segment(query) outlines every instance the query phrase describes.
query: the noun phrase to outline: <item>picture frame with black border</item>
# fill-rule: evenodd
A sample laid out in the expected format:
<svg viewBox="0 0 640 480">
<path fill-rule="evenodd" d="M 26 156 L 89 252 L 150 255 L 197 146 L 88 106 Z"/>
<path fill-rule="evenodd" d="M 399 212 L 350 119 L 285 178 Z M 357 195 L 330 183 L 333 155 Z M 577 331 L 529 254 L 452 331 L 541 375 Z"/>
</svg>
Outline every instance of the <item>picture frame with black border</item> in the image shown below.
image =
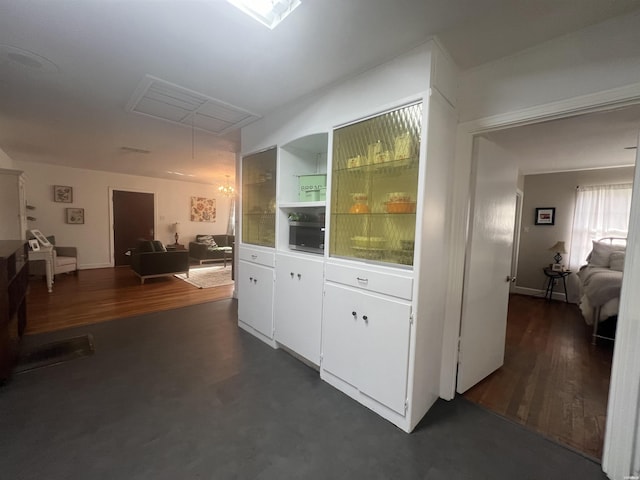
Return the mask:
<svg viewBox="0 0 640 480">
<path fill-rule="evenodd" d="M 535 208 L 535 225 L 555 225 L 555 207 L 544 207 L 542 208 Z"/>
<path fill-rule="evenodd" d="M 38 240 L 36 239 L 29 239 L 28 242 L 30 249 L 35 252 L 40 250 L 40 245 Z"/>
</svg>

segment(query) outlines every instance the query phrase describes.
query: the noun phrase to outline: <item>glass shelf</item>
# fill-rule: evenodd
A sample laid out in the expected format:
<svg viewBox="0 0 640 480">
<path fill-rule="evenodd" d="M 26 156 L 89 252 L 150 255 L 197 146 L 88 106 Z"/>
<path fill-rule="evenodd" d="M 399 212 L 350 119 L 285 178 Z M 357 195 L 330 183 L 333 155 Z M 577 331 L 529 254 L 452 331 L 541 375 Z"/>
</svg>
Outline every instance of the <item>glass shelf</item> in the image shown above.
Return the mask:
<svg viewBox="0 0 640 480">
<path fill-rule="evenodd" d="M 335 130 L 332 161 L 331 221 L 330 256 L 380 263 L 388 263 L 411 267 L 413 263 L 413 249 L 415 238 L 420 142 L 422 123 L 422 103 L 417 103 Z"/>
</svg>

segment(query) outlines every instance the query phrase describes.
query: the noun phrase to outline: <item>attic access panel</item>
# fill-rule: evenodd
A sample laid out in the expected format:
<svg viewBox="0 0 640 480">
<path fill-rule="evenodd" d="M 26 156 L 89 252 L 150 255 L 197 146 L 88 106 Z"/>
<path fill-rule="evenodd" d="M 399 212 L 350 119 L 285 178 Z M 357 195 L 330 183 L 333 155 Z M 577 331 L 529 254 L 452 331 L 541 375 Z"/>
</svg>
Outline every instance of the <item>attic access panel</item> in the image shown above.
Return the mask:
<svg viewBox="0 0 640 480">
<path fill-rule="evenodd" d="M 127 111 L 144 115 L 182 125 L 199 129 L 215 135 L 223 135 L 231 131 L 236 130 L 260 118 L 261 117 L 241 108 L 169 82 L 150 75 L 146 75 L 135 90 L 126 107 Z"/>
</svg>

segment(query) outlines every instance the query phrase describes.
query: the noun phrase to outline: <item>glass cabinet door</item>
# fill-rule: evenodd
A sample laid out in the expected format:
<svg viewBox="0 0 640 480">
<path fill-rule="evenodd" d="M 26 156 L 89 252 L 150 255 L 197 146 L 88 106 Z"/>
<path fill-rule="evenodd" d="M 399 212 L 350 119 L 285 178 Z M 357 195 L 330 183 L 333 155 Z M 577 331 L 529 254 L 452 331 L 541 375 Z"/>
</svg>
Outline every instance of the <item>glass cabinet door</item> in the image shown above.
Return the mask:
<svg viewBox="0 0 640 480">
<path fill-rule="evenodd" d="M 243 157 L 242 164 L 242 243 L 271 247 L 275 247 L 275 215 L 276 193 L 276 149 L 274 148 L 265 151 Z"/>
<path fill-rule="evenodd" d="M 335 130 L 333 140 L 330 256 L 363 259 L 369 261 L 413 266 L 416 219 L 420 141 L 422 114 L 422 103 L 417 103 L 353 124 Z"/>
</svg>

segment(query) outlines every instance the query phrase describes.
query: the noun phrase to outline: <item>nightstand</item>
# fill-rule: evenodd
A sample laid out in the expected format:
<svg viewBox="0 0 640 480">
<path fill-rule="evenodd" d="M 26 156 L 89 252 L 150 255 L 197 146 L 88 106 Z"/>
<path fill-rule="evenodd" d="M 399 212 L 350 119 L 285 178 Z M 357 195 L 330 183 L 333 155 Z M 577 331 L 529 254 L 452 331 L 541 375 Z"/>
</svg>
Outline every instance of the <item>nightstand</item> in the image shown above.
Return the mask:
<svg viewBox="0 0 640 480">
<path fill-rule="evenodd" d="M 553 271 L 551 267 L 546 267 L 542 269 L 544 273 L 548 278 L 548 280 L 545 294 L 545 298 L 550 301 L 552 300 L 553 291 L 555 280 L 562 279 L 564 289 L 565 297 L 565 302 L 569 303 L 568 302 L 568 295 L 566 283 L 566 277 L 572 273 L 570 270 L 562 271 Z"/>
<path fill-rule="evenodd" d="M 185 245 L 181 244 L 169 244 L 165 246 L 167 250 L 167 251 L 182 250 L 186 250 Z"/>
</svg>

